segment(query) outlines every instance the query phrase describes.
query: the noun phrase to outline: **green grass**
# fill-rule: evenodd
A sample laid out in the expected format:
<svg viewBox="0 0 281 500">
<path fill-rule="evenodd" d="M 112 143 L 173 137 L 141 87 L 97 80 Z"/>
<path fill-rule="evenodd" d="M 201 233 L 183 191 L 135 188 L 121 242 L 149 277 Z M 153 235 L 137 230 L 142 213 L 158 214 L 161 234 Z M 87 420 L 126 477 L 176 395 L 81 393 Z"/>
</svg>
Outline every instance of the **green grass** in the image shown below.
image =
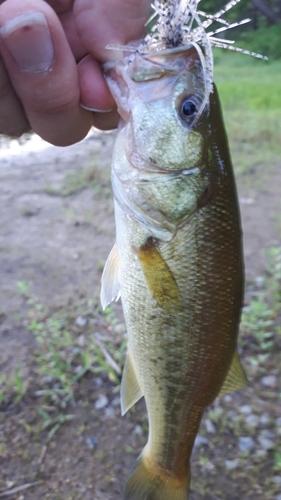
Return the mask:
<svg viewBox="0 0 281 500">
<path fill-rule="evenodd" d="M 280 142 L 281 132 L 281 61 L 270 62 L 261 60 L 257 60 L 248 56 L 228 52 L 216 51 L 215 56 L 215 79 L 222 104 L 226 128 L 228 134 L 234 167 L 237 173 L 246 173 L 265 164 L 267 168 L 273 164 L 280 163 L 281 153 L 281 146 Z"/>
</svg>

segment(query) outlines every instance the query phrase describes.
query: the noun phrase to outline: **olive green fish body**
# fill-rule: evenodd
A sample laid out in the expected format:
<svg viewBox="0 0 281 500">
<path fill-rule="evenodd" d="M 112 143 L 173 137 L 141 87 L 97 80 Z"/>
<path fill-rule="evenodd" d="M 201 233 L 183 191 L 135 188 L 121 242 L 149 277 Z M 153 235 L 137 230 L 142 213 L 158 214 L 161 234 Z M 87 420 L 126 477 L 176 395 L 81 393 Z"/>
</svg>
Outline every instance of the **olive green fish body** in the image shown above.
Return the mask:
<svg viewBox="0 0 281 500">
<path fill-rule="evenodd" d="M 123 120 L 116 142 L 112 176 L 116 205 L 116 251 L 114 252 L 118 276 L 110 292 L 105 292 L 111 273 L 109 263 L 104 270 L 102 295 L 104 306 L 120 292 L 128 331 L 128 355 L 124 372 L 121 391 L 123 413 L 144 394 L 148 414 L 149 426 L 148 442 L 125 488 L 125 500 L 184 500 L 188 497 L 190 456 L 204 410 L 219 394 L 244 385 L 245 379 L 237 354 L 237 337 L 243 290 L 243 267 L 240 219 L 234 178 L 217 92 L 211 93 L 209 107 L 199 110 L 203 98 L 202 72 L 194 47 L 183 52 L 145 60 L 145 80 L 142 74 L 140 61 L 124 75 L 123 68 L 108 68 L 108 80 L 114 92 L 116 80 L 121 90 L 116 92 Z M 195 123 L 192 112 L 195 108 L 201 112 Z M 189 112 L 186 118 L 182 107 Z M 145 92 L 145 83 L 149 88 L 149 93 Z M 123 77 L 125 85 L 119 82 Z"/>
</svg>

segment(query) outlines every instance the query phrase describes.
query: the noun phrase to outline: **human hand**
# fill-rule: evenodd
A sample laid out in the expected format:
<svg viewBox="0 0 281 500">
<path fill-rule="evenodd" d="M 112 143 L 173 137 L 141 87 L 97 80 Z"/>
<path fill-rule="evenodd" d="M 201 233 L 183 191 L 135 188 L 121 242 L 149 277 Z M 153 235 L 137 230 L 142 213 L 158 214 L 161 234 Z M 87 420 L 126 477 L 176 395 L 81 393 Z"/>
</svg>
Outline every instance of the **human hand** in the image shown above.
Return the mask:
<svg viewBox="0 0 281 500">
<path fill-rule="evenodd" d="M 100 63 L 117 58 L 115 52 L 105 48 L 108 44 L 123 45 L 144 35 L 144 24 L 149 14 L 150 0 L 24 0 L 0 0 L 0 133 L 17 137 L 32 129 L 44 139 L 55 145 L 65 146 L 77 142 L 85 137 L 92 125 L 103 130 L 114 128 L 117 124 L 118 118 L 116 106 L 104 79 Z"/>
</svg>

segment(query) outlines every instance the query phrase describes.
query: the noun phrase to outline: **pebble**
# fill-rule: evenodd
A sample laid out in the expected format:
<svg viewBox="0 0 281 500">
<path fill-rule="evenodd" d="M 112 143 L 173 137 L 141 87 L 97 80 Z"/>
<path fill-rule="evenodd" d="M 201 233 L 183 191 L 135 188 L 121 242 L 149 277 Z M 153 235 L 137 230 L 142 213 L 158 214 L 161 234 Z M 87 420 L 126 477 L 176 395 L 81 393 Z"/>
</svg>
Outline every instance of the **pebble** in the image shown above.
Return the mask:
<svg viewBox="0 0 281 500">
<path fill-rule="evenodd" d="M 214 469 L 215 467 L 213 463 L 209 461 L 208 461 L 205 466 L 205 469 L 210 471 Z"/>
<path fill-rule="evenodd" d="M 103 409 L 108 403 L 108 399 L 105 395 L 101 394 L 100 394 L 97 400 L 94 405 L 94 408 L 98 410 Z"/>
<path fill-rule="evenodd" d="M 209 439 L 207 437 L 199 435 L 198 434 L 195 440 L 195 445 L 194 445 L 195 447 L 202 446 L 207 446 L 209 443 Z"/>
<path fill-rule="evenodd" d="M 134 435 L 142 435 L 143 433 L 142 427 L 140 425 L 136 425 L 133 432 Z"/>
<path fill-rule="evenodd" d="M 88 448 L 92 450 L 96 448 L 98 444 L 98 439 L 94 436 L 89 436 L 86 440 L 86 441 Z"/>
<path fill-rule="evenodd" d="M 276 496 L 275 499 L 276 500 L 281 500 L 281 494 L 280 494 Z"/>
<path fill-rule="evenodd" d="M 210 419 L 206 419 L 205 422 L 206 429 L 208 433 L 216 434 L 214 433 L 216 433 L 216 429 L 214 424 L 213 423 Z"/>
<path fill-rule="evenodd" d="M 258 436 L 258 440 L 260 444 L 264 450 L 269 450 L 273 448 L 274 448 L 274 442 L 270 439 L 262 436 Z"/>
<path fill-rule="evenodd" d="M 236 459 L 232 460 L 225 460 L 225 464 L 226 468 L 232 470 L 230 469 L 234 469 L 237 468 L 238 464 L 238 460 Z"/>
<path fill-rule="evenodd" d="M 264 376 L 261 380 L 261 382 L 264 386 L 272 388 L 275 388 L 277 385 L 277 377 L 273 375 L 267 375 L 269 376 Z"/>
<path fill-rule="evenodd" d="M 251 406 L 247 405 L 243 405 L 240 409 L 240 412 L 244 414 L 250 414 L 252 413 L 252 409 Z"/>
<path fill-rule="evenodd" d="M 263 414 L 260 418 L 260 423 L 263 425 L 267 425 L 270 421 L 270 416 L 267 414 Z"/>
<path fill-rule="evenodd" d="M 113 418 L 111 417 L 115 416 L 115 412 L 113 407 L 111 406 L 105 409 L 105 418 Z"/>
<path fill-rule="evenodd" d="M 111 405 L 114 407 L 119 407 L 120 405 L 120 398 L 121 397 L 117 396 L 112 400 Z"/>
<path fill-rule="evenodd" d="M 255 280 L 256 284 L 257 287 L 262 288 L 264 286 L 264 282 L 265 280 L 263 276 L 257 276 Z"/>
<path fill-rule="evenodd" d="M 246 424 L 250 426 L 251 427 L 257 427 L 260 421 L 259 417 L 257 415 L 253 414 L 249 414 L 245 419 Z"/>
<path fill-rule="evenodd" d="M 232 396 L 231 396 L 228 394 L 224 396 L 223 399 L 225 402 L 232 402 Z"/>
<path fill-rule="evenodd" d="M 86 326 L 87 322 L 87 318 L 86 318 L 82 316 L 78 316 L 75 320 L 75 325 L 78 327 L 82 327 Z"/>
<path fill-rule="evenodd" d="M 276 426 L 280 426 L 281 428 L 281 417 L 278 417 L 278 419 L 277 417 L 275 421 L 276 425 Z"/>
<path fill-rule="evenodd" d="M 262 449 L 260 449 L 255 452 L 255 456 L 258 458 L 264 458 L 266 455 L 266 450 Z"/>
<path fill-rule="evenodd" d="M 268 429 L 265 429 L 261 431 L 261 436 L 269 439 L 274 439 L 275 437 L 274 431 L 273 433 L 272 431 Z"/>
<path fill-rule="evenodd" d="M 281 486 L 281 476 L 273 476 L 273 479 L 274 483 Z"/>
<path fill-rule="evenodd" d="M 97 387 L 101 387 L 103 385 L 103 381 L 101 377 L 96 377 L 94 380 L 95 384 Z"/>
<path fill-rule="evenodd" d="M 238 439 L 238 443 L 240 451 L 248 451 L 252 450 L 255 446 L 255 442 L 254 442 L 253 438 L 249 437 L 239 437 Z"/>
</svg>

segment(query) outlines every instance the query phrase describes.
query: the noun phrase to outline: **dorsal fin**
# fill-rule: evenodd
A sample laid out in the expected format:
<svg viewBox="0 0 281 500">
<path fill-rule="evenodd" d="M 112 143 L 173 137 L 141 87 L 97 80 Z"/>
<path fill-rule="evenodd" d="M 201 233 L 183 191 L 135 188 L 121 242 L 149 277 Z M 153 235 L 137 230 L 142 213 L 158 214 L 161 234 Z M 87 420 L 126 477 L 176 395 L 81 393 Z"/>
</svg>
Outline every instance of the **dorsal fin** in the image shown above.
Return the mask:
<svg viewBox="0 0 281 500">
<path fill-rule="evenodd" d="M 224 395 L 227 393 L 243 388 L 249 384 L 245 373 L 240 360 L 238 352 L 236 350 L 231 364 L 225 380 L 221 389 L 218 395 L 219 397 Z"/>
<path fill-rule="evenodd" d="M 127 355 L 123 372 L 122 380 L 121 385 L 121 411 L 123 416 L 143 395 L 143 392 L 138 381 L 133 359 L 130 350 L 128 349 Z"/>
<path fill-rule="evenodd" d="M 100 298 L 103 309 L 104 309 L 114 300 L 118 300 L 120 294 L 119 271 L 119 257 L 117 247 L 115 243 L 112 249 L 105 264 L 101 280 L 102 285 Z"/>
</svg>

